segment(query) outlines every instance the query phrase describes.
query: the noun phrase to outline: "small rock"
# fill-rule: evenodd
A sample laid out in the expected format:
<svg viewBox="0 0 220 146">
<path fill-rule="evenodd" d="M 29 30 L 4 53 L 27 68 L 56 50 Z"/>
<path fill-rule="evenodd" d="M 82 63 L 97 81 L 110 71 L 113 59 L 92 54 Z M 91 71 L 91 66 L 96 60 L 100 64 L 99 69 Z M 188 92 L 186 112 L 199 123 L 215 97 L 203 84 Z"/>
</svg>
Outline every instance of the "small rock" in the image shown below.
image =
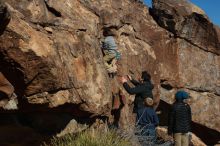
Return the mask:
<svg viewBox="0 0 220 146">
<path fill-rule="evenodd" d="M 74 119 L 73 118 L 61 132 L 57 134 L 57 137 L 61 137 L 67 134 L 71 134 L 80 132 L 86 129 L 87 127 L 88 129 L 88 125 L 76 123 L 78 122 Z"/>
<path fill-rule="evenodd" d="M 44 27 L 44 28 L 48 33 L 52 33 L 53 31 L 53 29 L 49 27 Z"/>
<path fill-rule="evenodd" d="M 18 105 L 17 107 L 18 102 L 17 99 L 13 99 L 9 100 L 7 104 L 3 106 L 4 109 L 9 110 L 14 110 L 18 109 Z"/>
</svg>

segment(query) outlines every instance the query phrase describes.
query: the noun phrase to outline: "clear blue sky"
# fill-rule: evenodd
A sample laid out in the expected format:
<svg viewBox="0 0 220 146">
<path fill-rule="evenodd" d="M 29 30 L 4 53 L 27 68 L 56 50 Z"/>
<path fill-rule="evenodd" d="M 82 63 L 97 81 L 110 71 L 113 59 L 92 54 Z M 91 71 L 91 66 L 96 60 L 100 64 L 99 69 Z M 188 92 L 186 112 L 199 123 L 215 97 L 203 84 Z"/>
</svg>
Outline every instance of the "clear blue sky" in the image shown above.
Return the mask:
<svg viewBox="0 0 220 146">
<path fill-rule="evenodd" d="M 204 10 L 212 22 L 220 27 L 220 0 L 190 0 L 190 1 L 198 6 Z M 147 5 L 151 7 L 151 0 L 144 0 Z"/>
</svg>

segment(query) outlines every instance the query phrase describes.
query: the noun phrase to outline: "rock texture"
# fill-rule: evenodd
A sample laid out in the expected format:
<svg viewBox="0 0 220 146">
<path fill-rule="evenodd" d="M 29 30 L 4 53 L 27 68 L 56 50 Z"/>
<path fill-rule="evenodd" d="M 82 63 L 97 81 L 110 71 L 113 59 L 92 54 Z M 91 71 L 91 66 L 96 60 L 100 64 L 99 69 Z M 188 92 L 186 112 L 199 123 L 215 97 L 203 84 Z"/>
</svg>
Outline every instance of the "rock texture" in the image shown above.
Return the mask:
<svg viewBox="0 0 220 146">
<path fill-rule="evenodd" d="M 0 34 L 2 34 L 7 26 L 10 20 L 10 13 L 9 13 L 6 5 L 1 1 L 0 4 L 0 23 L 1 21 L 0 26 L 1 26 L 0 29 Z"/>
<path fill-rule="evenodd" d="M 160 26 L 164 27 L 165 28 L 169 31 L 171 32 L 178 37 L 187 41 L 203 50 L 210 51 L 214 53 L 219 54 L 220 52 L 220 47 L 219 40 L 217 36 L 216 30 L 213 25 L 209 20 L 207 16 L 204 11 L 195 5 L 194 5 L 187 0 L 178 0 L 174 1 L 170 0 L 153 0 L 153 7 L 152 12 L 154 17 Z"/>
<path fill-rule="evenodd" d="M 176 45 L 178 61 L 176 63 L 178 66 L 178 75 L 179 85 L 187 88 L 190 93 L 192 97 L 192 104 L 193 118 L 195 122 L 201 123 L 217 130 L 220 131 L 219 118 L 219 107 L 220 101 L 219 97 L 220 87 L 219 85 L 220 77 L 219 73 L 220 69 L 220 60 L 219 53 L 220 49 L 219 40 L 219 28 L 214 26 L 209 20 L 203 11 L 199 8 L 184 0 L 182 1 L 176 1 L 172 3 L 168 1 L 160 0 L 153 0 L 153 7 L 151 11 L 153 16 L 160 26 L 164 27 L 169 31 L 173 33 L 176 38 Z M 162 89 L 161 93 L 163 99 L 169 103 L 173 103 L 172 95 L 174 95 L 175 89 L 171 89 L 166 90 Z M 161 87 L 165 87 L 173 86 L 171 82 L 169 84 L 169 80 L 165 80 Z M 213 122 L 204 122 L 206 118 L 212 121 Z M 199 18 L 194 17 L 198 15 Z M 211 38 L 211 40 L 207 40 Z M 171 76 L 167 74 L 165 75 Z"/>
<path fill-rule="evenodd" d="M 159 104 L 160 99 L 170 104 L 173 102 L 173 95 L 178 88 L 185 88 L 192 96 L 192 103 L 193 121 L 220 133 L 219 117 L 220 111 L 219 107 L 220 101 L 220 31 L 219 27 L 212 24 L 206 15 L 201 9 L 185 0 L 178 0 L 174 2 L 170 0 L 153 0 L 153 7 L 149 12 L 148 8 L 142 4 L 133 0 L 117 0 L 107 1 L 99 0 L 95 1 L 79 0 L 32 0 L 28 1 L 24 0 L 17 1 L 11 0 L 1 0 L 0 16 L 4 22 L 2 34 L 0 36 L 0 70 L 9 82 L 13 85 L 18 98 L 18 102 L 19 110 L 23 112 L 34 111 L 39 111 L 44 112 L 48 110 L 52 110 L 71 113 L 76 118 L 100 116 L 110 116 L 112 98 L 112 94 L 118 93 L 118 91 L 121 86 L 116 79 L 110 79 L 104 66 L 102 50 L 100 48 L 100 42 L 103 38 L 103 29 L 107 27 L 114 29 L 119 51 L 122 57 L 118 64 L 118 75 L 124 75 L 133 73 L 137 78 L 143 70 L 147 70 L 152 76 L 153 83 L 155 84 L 154 93 L 154 101 Z M 127 98 L 127 104 L 121 109 L 120 126 L 124 126 L 129 125 L 133 116 L 131 113 L 133 97 L 124 92 Z"/>
<path fill-rule="evenodd" d="M 4 98 L 11 97 L 12 93 L 13 95 L 14 89 L 13 87 L 10 83 L 1 72 L 0 75 L 0 84 L 1 82 L 0 87 L 1 98 Z"/>
<path fill-rule="evenodd" d="M 80 106 L 85 110 L 94 113 L 101 113 L 110 100 L 110 94 L 108 80 L 101 58 L 102 54 L 99 48 L 99 43 L 98 39 L 94 39 L 98 32 L 96 28 L 97 26 L 98 18 L 95 14 L 91 13 L 81 5 L 78 1 L 72 2 L 67 1 L 62 3 L 63 5 L 54 1 L 47 1 L 40 0 L 31 2 L 21 1 L 19 5 L 16 4 L 11 1 L 7 1 L 11 12 L 12 18 L 7 30 L 5 32 L 1 37 L 1 50 L 2 54 L 5 53 L 3 60 L 2 60 L 4 68 L 2 72 L 8 75 L 8 79 L 13 83 L 17 92 L 21 96 L 25 96 L 29 103 L 36 104 L 47 104 L 51 107 L 55 107 L 66 103 L 81 104 Z M 67 8 L 77 11 L 69 14 Z M 85 22 L 88 16 L 90 20 L 87 25 Z M 82 9 L 81 15 L 79 14 L 77 9 Z M 57 13 L 61 13 L 63 18 L 60 18 Z M 48 27 L 53 31 L 48 31 Z M 13 68 L 12 72 L 8 71 Z M 14 81 L 13 77 L 17 77 Z M 85 25 L 86 26 L 80 25 L 84 23 Z"/>
</svg>

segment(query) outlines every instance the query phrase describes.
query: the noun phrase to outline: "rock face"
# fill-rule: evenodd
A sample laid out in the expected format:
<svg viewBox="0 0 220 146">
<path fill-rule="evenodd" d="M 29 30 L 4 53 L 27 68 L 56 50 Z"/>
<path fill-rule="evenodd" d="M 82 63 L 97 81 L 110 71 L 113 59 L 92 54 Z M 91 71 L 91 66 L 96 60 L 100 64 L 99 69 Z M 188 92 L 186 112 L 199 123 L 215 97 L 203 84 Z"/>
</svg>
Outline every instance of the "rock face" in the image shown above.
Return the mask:
<svg viewBox="0 0 220 146">
<path fill-rule="evenodd" d="M 198 47 L 206 51 L 210 51 L 219 55 L 220 51 L 220 47 L 219 40 L 217 36 L 216 30 L 213 25 L 209 20 L 207 16 L 202 9 L 201 9 L 195 5 L 194 5 L 187 0 L 178 0 L 174 1 L 170 0 L 153 0 L 153 7 L 152 12 L 154 17 L 160 26 L 164 27 L 165 28 L 169 31 L 171 32 L 178 37 L 185 40 Z"/>
<path fill-rule="evenodd" d="M 3 59 L 3 73 L 7 74 L 8 78 L 14 85 L 19 96 L 25 96 L 29 103 L 36 104 L 49 104 L 50 107 L 55 107 L 66 103 L 79 104 L 85 110 L 94 113 L 98 113 L 103 112 L 103 110 L 110 101 L 110 94 L 108 80 L 101 58 L 102 54 L 100 49 L 98 49 L 99 43 L 98 39 L 96 38 L 98 17 L 87 10 L 77 1 L 75 2 L 64 2 L 62 6 L 61 4 L 53 1 L 48 2 L 41 0 L 34 2 L 21 1 L 19 6 L 11 1 L 6 1 L 10 4 L 9 8 L 11 12 L 12 18 L 7 30 L 5 32 L 1 37 L 1 52 L 6 54 Z M 80 8 L 86 12 L 81 15 L 78 12 L 66 13 L 68 8 L 76 10 Z M 91 18 L 86 27 L 82 25 L 85 22 L 86 18 L 87 17 Z M 47 27 L 50 27 L 52 31 L 48 31 Z M 61 13 L 63 18 L 56 13 Z M 13 71 L 9 71 L 12 67 Z"/>
<path fill-rule="evenodd" d="M 0 87 L 1 98 L 4 98 L 11 97 L 12 93 L 13 95 L 14 89 L 13 87 L 8 80 L 6 79 L 2 73 L 0 73 L 0 84 L 1 82 Z"/>
<path fill-rule="evenodd" d="M 53 0 L 33 0 L 29 1 L 23 0 L 16 2 L 13 0 L 3 0 L 7 5 L 1 4 L 0 11 L 0 18 L 4 17 L 4 28 L 0 37 L 0 71 L 13 86 L 18 97 L 18 102 L 19 108 L 22 112 L 55 110 L 59 109 L 60 112 L 69 112 L 77 118 L 93 116 L 105 116 L 109 117 L 111 109 L 112 94 L 116 94 L 121 86 L 116 79 L 118 78 L 110 79 L 104 66 L 102 50 L 100 48 L 100 42 L 103 38 L 103 29 L 107 27 L 115 29 L 116 39 L 119 51 L 122 57 L 118 64 L 118 75 L 125 75 L 133 72 L 136 77 L 145 69 L 152 75 L 152 80 L 155 86 L 154 91 L 154 101 L 159 104 L 160 99 L 170 104 L 173 102 L 173 95 L 176 90 L 183 87 L 192 95 L 192 109 L 194 122 L 205 126 L 220 133 L 219 117 L 220 91 L 220 29 L 212 24 L 202 10 L 194 5 L 184 0 L 179 0 L 174 2 L 170 0 L 153 0 L 153 7 L 149 12 L 147 7 L 140 3 L 132 0 L 95 1 L 79 0 L 61 0 L 57 1 Z M 127 103 L 121 111 L 120 121 L 121 125 L 129 125 L 131 118 L 131 105 L 133 97 L 124 92 L 127 98 Z M 66 106 L 71 107 L 67 110 L 62 109 Z M 11 16 L 9 20 L 9 12 Z"/>
<path fill-rule="evenodd" d="M 0 26 L 1 26 L 0 29 L 0 34 L 2 34 L 8 24 L 10 20 L 10 15 L 5 4 L 1 1 L 0 4 L 0 23 L 1 21 Z"/>
<path fill-rule="evenodd" d="M 193 118 L 195 122 L 201 123 L 215 129 L 219 131 L 220 129 L 219 120 L 219 107 L 220 101 L 219 97 L 220 87 L 219 85 L 220 77 L 219 73 L 220 69 L 220 60 L 219 53 L 220 49 L 219 40 L 219 28 L 214 26 L 209 20 L 203 11 L 199 8 L 184 0 L 174 2 L 161 0 L 153 0 L 153 7 L 151 12 L 156 21 L 163 27 L 174 34 L 176 38 L 178 62 L 176 62 L 178 66 L 178 72 L 179 84 L 181 84 L 186 88 L 187 88 L 192 96 L 192 104 Z M 171 97 L 170 93 L 175 94 L 170 89 L 167 96 L 162 90 L 162 99 L 172 104 L 172 101 L 167 97 Z M 165 81 L 165 85 L 168 84 L 170 85 L 169 81 Z M 211 122 L 207 122 L 208 120 L 212 119 Z M 205 118 L 207 120 L 205 123 Z"/>
</svg>

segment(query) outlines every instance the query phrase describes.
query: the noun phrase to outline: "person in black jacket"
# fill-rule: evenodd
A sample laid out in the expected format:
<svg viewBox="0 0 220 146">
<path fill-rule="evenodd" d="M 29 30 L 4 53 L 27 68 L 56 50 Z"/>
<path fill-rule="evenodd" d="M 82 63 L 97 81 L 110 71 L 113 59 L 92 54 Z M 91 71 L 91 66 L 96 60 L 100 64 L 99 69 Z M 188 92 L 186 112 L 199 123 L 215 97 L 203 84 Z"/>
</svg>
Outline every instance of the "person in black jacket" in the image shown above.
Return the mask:
<svg viewBox="0 0 220 146">
<path fill-rule="evenodd" d="M 190 106 L 186 103 L 183 102 L 183 100 L 189 97 L 188 93 L 184 91 L 178 91 L 175 95 L 176 100 L 171 109 L 170 114 L 169 112 L 168 130 L 168 134 L 170 135 L 174 134 L 174 138 L 175 146 L 189 146 L 189 133 L 191 130 L 191 110 Z"/>
<path fill-rule="evenodd" d="M 121 80 L 121 81 L 123 84 L 123 86 L 128 93 L 132 95 L 136 94 L 134 102 L 134 111 L 136 114 L 139 108 L 143 108 L 145 107 L 144 103 L 144 99 L 148 97 L 153 99 L 153 96 L 152 91 L 154 87 L 152 83 L 151 82 L 151 78 L 150 74 L 145 71 L 143 71 L 141 77 L 140 81 L 139 82 L 135 80 L 130 77 L 129 76 L 129 80 L 133 83 L 135 87 L 130 87 L 128 83 L 126 82 L 128 81 L 126 77 L 122 77 Z"/>
</svg>

